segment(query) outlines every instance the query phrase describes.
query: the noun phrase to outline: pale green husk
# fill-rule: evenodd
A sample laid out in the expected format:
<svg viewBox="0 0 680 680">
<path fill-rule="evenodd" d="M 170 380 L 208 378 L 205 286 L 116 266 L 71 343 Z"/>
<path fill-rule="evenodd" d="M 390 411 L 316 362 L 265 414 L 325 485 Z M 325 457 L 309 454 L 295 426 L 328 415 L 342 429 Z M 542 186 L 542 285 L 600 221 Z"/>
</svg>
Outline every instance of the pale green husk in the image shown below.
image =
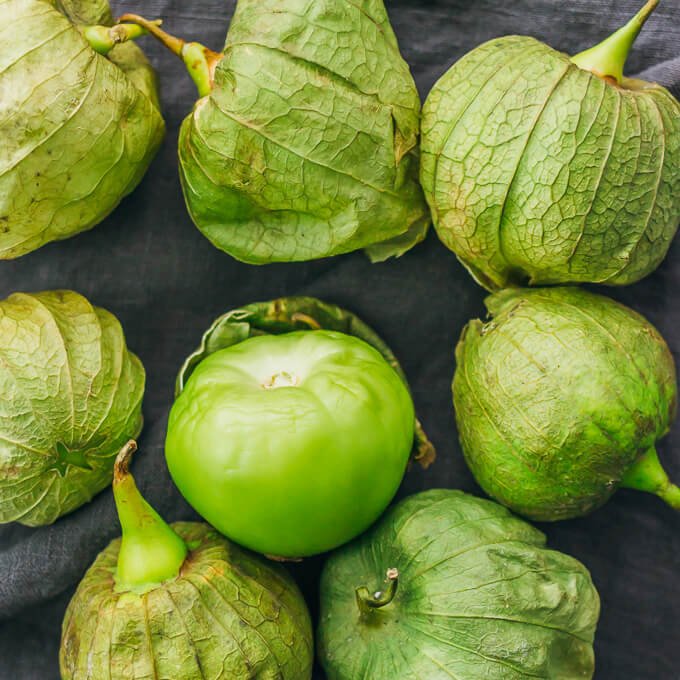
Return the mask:
<svg viewBox="0 0 680 680">
<path fill-rule="evenodd" d="M 0 168 L 0 259 L 17 258 L 53 240 L 67 238 L 93 226 L 105 218 L 140 181 L 159 146 L 165 130 L 159 107 L 156 74 L 140 50 L 131 42 L 118 45 L 105 57 L 93 51 L 78 28 L 86 24 L 113 24 L 108 2 L 81 0 L 0 0 Z"/>
<path fill-rule="evenodd" d="M 624 78 L 620 87 L 576 66 L 569 57 L 532 38 L 510 36 L 489 41 L 464 56 L 435 84 L 423 108 L 421 180 L 439 236 L 483 286 L 493 290 L 514 283 L 552 284 L 573 282 L 632 283 L 652 272 L 665 256 L 680 221 L 680 103 L 662 86 Z"/>
<path fill-rule="evenodd" d="M 461 447 L 474 476 L 487 493 L 520 514 L 536 520 L 558 520 L 587 514 L 607 501 L 620 485 L 629 469 L 667 432 L 675 416 L 677 404 L 676 372 L 672 355 L 658 331 L 642 316 L 606 297 L 570 287 L 527 290 L 505 290 L 488 297 L 486 304 L 493 318 L 486 323 L 475 319 L 466 326 L 456 349 L 457 366 L 452 388 Z"/>
<path fill-rule="evenodd" d="M 179 142 L 180 170 L 188 209 L 196 225 L 215 245 L 241 260 L 253 263 L 306 260 L 365 248 L 374 261 L 401 254 L 423 239 L 431 219 L 418 182 L 419 96 L 407 65 L 402 58 L 382 0 L 362 0 L 357 3 L 339 3 L 335 0 L 280 0 L 264 3 L 257 0 L 239 0 L 227 37 L 224 53 L 216 68 L 212 93 L 200 99 L 182 125 Z"/>
<path fill-rule="evenodd" d="M 498 504 L 452 490 L 434 489 L 411 496 L 393 507 L 368 533 L 332 554 L 322 573 L 320 621 L 317 638 L 319 658 L 330 680 L 452 680 L 529 680 L 540 678 L 567 680 L 587 680 L 594 675 L 593 639 L 599 614 L 599 598 L 586 568 L 572 557 L 545 548 L 545 536 Z M 361 615 L 354 591 L 365 586 L 370 594 L 384 590 L 387 569 L 398 569 L 398 586 L 392 602 Z"/>
<path fill-rule="evenodd" d="M 0 523 L 14 521 L 33 526 L 50 523 L 88 501 L 111 482 L 115 456 L 126 441 L 139 433 L 142 426 L 141 406 L 145 380 L 144 370 L 138 358 L 127 350 L 122 329 L 115 317 L 105 310 L 92 306 L 82 295 L 69 291 L 53 291 L 34 294 L 14 294 L 0 303 Z"/>
<path fill-rule="evenodd" d="M 120 539 L 115 540 L 99 555 L 82 580 L 65 614 L 60 655 L 61 676 L 63 680 L 120 680 L 162 678 L 177 680 L 251 680 L 255 678 L 285 680 L 310 680 L 312 671 L 313 649 L 311 622 L 302 596 L 292 579 L 284 569 L 236 546 L 206 524 L 178 523 L 171 526 L 191 549 L 178 577 L 143 593 L 117 590 L 114 582 Z"/>
</svg>

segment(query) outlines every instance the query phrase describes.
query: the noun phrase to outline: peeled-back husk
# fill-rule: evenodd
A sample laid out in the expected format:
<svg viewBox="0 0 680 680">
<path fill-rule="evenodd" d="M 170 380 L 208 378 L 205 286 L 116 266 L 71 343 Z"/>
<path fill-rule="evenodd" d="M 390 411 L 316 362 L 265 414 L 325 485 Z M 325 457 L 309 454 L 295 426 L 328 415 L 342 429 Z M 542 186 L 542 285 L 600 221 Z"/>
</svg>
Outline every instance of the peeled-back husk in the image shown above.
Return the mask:
<svg viewBox="0 0 680 680">
<path fill-rule="evenodd" d="M 340 307 L 312 297 L 300 296 L 290 296 L 269 301 L 252 303 L 219 316 L 204 333 L 199 347 L 186 358 L 177 377 L 175 385 L 175 397 L 179 396 L 196 366 L 204 359 L 215 352 L 243 341 L 250 337 L 266 334 L 277 334 L 303 330 L 325 329 L 339 332 L 359 338 L 378 350 L 410 391 L 407 378 L 399 362 L 390 348 L 376 332 L 353 313 Z M 428 439 L 420 423 L 416 420 L 412 457 L 425 469 L 436 460 L 435 448 Z"/>
</svg>

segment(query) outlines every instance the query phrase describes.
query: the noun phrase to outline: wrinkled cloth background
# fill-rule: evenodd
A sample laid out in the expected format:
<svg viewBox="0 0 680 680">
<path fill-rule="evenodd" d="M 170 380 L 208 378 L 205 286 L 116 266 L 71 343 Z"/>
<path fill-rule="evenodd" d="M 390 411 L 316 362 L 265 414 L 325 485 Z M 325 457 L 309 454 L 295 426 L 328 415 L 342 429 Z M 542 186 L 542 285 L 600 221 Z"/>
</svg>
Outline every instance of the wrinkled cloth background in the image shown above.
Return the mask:
<svg viewBox="0 0 680 680">
<path fill-rule="evenodd" d="M 390 343 L 409 377 L 420 419 L 438 449 L 439 459 L 427 472 L 415 466 L 407 474 L 398 497 L 439 485 L 481 494 L 465 465 L 457 440 L 450 395 L 455 343 L 466 320 L 484 314 L 484 294 L 432 232 L 426 242 L 400 259 L 372 266 L 361 252 L 316 262 L 257 267 L 241 264 L 215 248 L 194 228 L 184 207 L 176 166 L 177 129 L 197 95 L 182 63 L 148 37 L 139 41 L 161 75 L 163 111 L 169 128 L 164 144 L 141 185 L 107 220 L 88 233 L 46 247 L 18 260 L 0 263 L 0 298 L 16 291 L 73 288 L 119 316 L 131 349 L 139 355 L 147 370 L 146 423 L 133 469 L 141 491 L 168 521 L 195 517 L 169 478 L 163 458 L 163 441 L 176 371 L 212 320 L 223 312 L 249 302 L 294 294 L 314 295 L 354 310 Z M 578 557 L 589 567 L 602 598 L 602 615 L 596 640 L 597 680 L 676 680 L 680 678 L 680 517 L 654 497 L 624 489 L 604 508 L 585 519 L 544 526 L 551 547 Z M 111 492 L 107 489 L 86 506 L 50 526 L 34 529 L 13 525 L 0 526 L 0 680 L 57 680 L 61 619 L 75 586 L 97 553 L 119 533 Z M 440 75 L 460 56 L 485 40 L 509 33 L 531 34 L 574 55 L 608 35 L 638 9 L 644 0 L 429 0 L 391 0 L 386 3 L 403 55 L 410 65 L 423 98 Z M 128 10 L 163 19 L 166 30 L 220 50 L 235 0 L 126 0 L 112 2 L 115 15 Z M 680 356 L 680 241 L 676 240 L 663 266 L 645 281 L 623 289 L 602 290 L 646 315 L 665 336 L 677 361 Z M 626 73 L 660 81 L 680 97 L 680 0 L 664 0 L 636 43 Z M 315 558 L 290 567 L 315 614 L 317 607 L 317 579 L 324 558 Z M 658 447 L 662 461 L 675 481 L 680 480 L 680 422 Z M 314 680 L 325 679 L 319 669 Z"/>
</svg>

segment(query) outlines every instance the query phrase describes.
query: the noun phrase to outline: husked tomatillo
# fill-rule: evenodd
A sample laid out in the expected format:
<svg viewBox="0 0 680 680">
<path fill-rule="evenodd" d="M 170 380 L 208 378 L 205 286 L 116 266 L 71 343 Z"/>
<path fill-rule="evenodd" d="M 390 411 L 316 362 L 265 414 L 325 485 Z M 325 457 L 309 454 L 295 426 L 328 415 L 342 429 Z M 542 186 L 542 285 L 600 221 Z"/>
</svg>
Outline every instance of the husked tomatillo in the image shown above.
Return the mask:
<svg viewBox="0 0 680 680">
<path fill-rule="evenodd" d="M 378 351 L 356 338 L 331 331 L 309 330 L 274 336 L 255 337 L 214 353 L 198 365 L 173 406 L 169 419 L 166 452 L 168 467 L 180 491 L 202 516 L 227 536 L 251 549 L 278 556 L 295 557 L 319 553 L 348 541 L 372 523 L 395 495 L 408 461 L 414 437 L 414 411 L 408 389 Z"/>
<path fill-rule="evenodd" d="M 378 517 L 396 493 L 412 452 L 425 467 L 434 459 L 434 451 L 414 416 L 414 408 L 406 379 L 395 357 L 382 340 L 352 313 L 313 298 L 295 297 L 248 305 L 219 317 L 205 334 L 199 348 L 186 360 L 177 381 L 177 397 L 170 414 L 166 443 L 166 458 L 170 472 L 181 493 L 206 520 L 233 540 L 256 551 L 277 557 L 294 558 L 320 553 L 344 543 L 368 527 Z"/>
</svg>

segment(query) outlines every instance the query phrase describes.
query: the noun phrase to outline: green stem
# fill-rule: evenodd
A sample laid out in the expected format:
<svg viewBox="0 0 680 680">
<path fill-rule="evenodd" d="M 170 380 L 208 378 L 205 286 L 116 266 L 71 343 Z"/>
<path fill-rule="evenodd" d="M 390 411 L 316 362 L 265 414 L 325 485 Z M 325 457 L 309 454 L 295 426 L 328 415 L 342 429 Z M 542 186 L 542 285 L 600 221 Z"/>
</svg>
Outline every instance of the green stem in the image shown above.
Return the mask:
<svg viewBox="0 0 680 680">
<path fill-rule="evenodd" d="M 82 29 L 83 35 L 93 49 L 104 56 L 108 54 L 110 50 L 118 44 L 128 41 L 147 34 L 149 31 L 145 28 L 136 24 L 119 24 L 111 27 L 98 25 L 86 26 Z M 157 20 L 152 24 L 159 26 L 162 20 Z"/>
<path fill-rule="evenodd" d="M 653 446 L 644 455 L 639 458 L 623 477 L 621 485 L 625 487 L 656 494 L 675 510 L 680 510 L 680 488 L 671 483 L 659 460 L 656 450 Z"/>
<path fill-rule="evenodd" d="M 130 459 L 137 447 L 135 441 L 129 441 L 118 455 L 114 467 L 113 493 L 122 530 L 122 539 L 118 559 L 116 578 L 116 586 L 123 589 L 148 590 L 165 581 L 177 577 L 187 554 L 186 544 L 164 521 L 142 497 L 128 468 Z"/>
<path fill-rule="evenodd" d="M 367 587 L 363 586 L 356 589 L 356 599 L 359 609 L 362 614 L 366 614 L 372 611 L 383 607 L 391 603 L 396 593 L 398 584 L 398 571 L 395 567 L 387 570 L 385 582 L 386 586 L 384 590 L 371 593 Z"/>
<path fill-rule="evenodd" d="M 645 5 L 628 23 L 598 45 L 578 54 L 572 58 L 572 62 L 581 68 L 590 71 L 603 78 L 615 80 L 617 84 L 621 84 L 623 77 L 623 70 L 629 51 L 643 26 L 661 0 L 649 0 Z"/>
<path fill-rule="evenodd" d="M 171 35 L 159 28 L 157 22 L 149 21 L 136 14 L 125 14 L 118 19 L 119 22 L 126 21 L 139 25 L 152 35 L 176 55 L 182 59 L 190 75 L 197 86 L 200 97 L 206 96 L 212 91 L 214 79 L 214 69 L 224 54 L 215 52 L 196 42 L 188 42 Z"/>
</svg>

